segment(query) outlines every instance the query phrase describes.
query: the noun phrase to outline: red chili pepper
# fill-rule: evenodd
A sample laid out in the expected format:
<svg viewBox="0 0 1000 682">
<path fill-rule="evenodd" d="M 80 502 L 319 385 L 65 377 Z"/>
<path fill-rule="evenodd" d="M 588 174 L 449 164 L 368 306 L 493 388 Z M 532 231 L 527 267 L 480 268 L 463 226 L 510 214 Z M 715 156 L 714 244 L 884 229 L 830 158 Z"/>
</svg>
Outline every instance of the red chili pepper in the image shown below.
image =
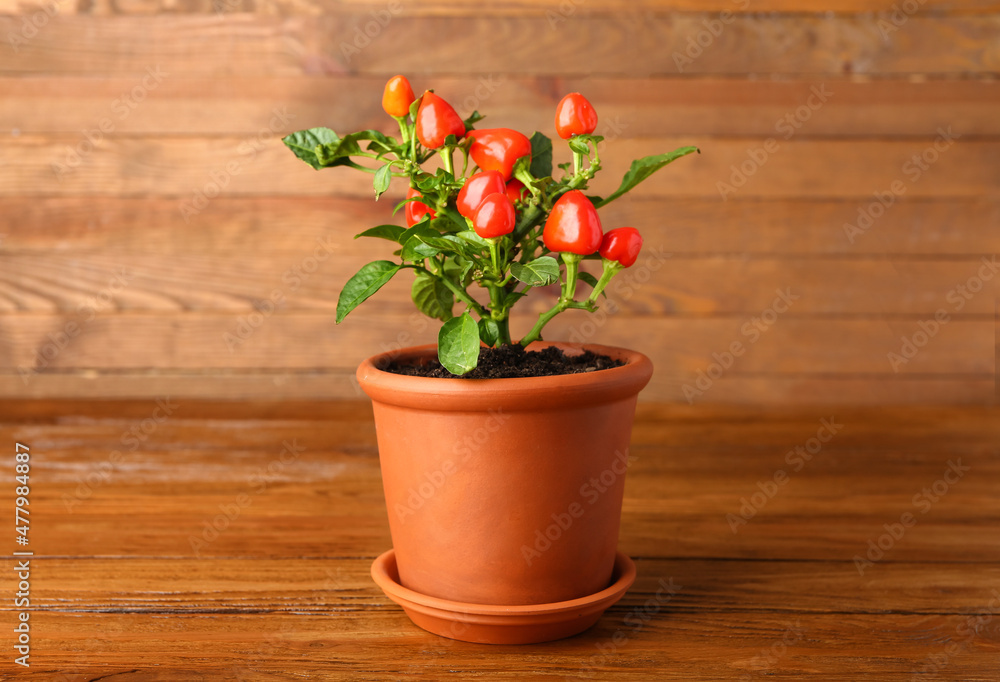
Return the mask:
<svg viewBox="0 0 1000 682">
<path fill-rule="evenodd" d="M 459 193 L 457 199 L 457 207 L 460 214 L 471 219 L 479 205 L 487 196 L 496 193 L 504 193 L 506 189 L 502 175 L 497 170 L 489 170 L 475 174 L 468 178 Z"/>
<path fill-rule="evenodd" d="M 435 218 L 436 212 L 421 201 L 410 201 L 405 204 L 405 214 L 407 225 L 411 227 L 421 220 L 424 216 L 429 214 L 431 219 Z M 421 194 L 415 187 L 409 187 L 407 194 L 407 199 L 418 198 L 422 198 Z"/>
<path fill-rule="evenodd" d="M 521 200 L 527 196 L 529 192 L 522 182 L 516 179 L 511 179 L 506 185 L 506 193 L 513 203 Z"/>
<path fill-rule="evenodd" d="M 510 233 L 515 229 L 516 217 L 514 206 L 506 194 L 501 192 L 491 194 L 484 198 L 476 210 L 473 220 L 474 230 L 481 238 L 496 238 Z"/>
<path fill-rule="evenodd" d="M 415 125 L 415 130 L 417 138 L 422 145 L 429 149 L 437 149 L 443 146 L 448 135 L 455 135 L 459 140 L 465 135 L 466 129 L 463 121 L 452 106 L 443 99 L 432 92 L 426 91 L 423 95 L 417 114 Z"/>
<path fill-rule="evenodd" d="M 502 172 L 505 181 L 511 179 L 516 161 L 525 156 L 531 157 L 531 144 L 529 139 L 520 132 L 506 128 L 487 129 L 469 131 L 469 137 L 473 140 L 470 150 L 470 154 L 475 163 L 483 170 L 496 170 Z"/>
<path fill-rule="evenodd" d="M 555 120 L 556 131 L 561 138 L 566 139 L 578 134 L 592 134 L 597 127 L 598 119 L 596 112 L 588 100 L 579 93 L 570 93 L 563 98 L 557 106 Z"/>
<path fill-rule="evenodd" d="M 568 252 L 580 255 L 588 255 L 594 253 L 600 247 L 603 235 L 601 223 L 596 210 L 590 200 L 579 190 L 571 190 L 560 197 L 553 207 L 543 229 L 543 240 L 547 248 L 553 252 Z"/>
<path fill-rule="evenodd" d="M 642 237 L 637 229 L 633 227 L 620 227 L 607 232 L 604 236 L 599 251 L 600 255 L 605 259 L 616 261 L 626 268 L 632 266 L 636 261 L 643 243 Z"/>
<path fill-rule="evenodd" d="M 408 115 L 410 106 L 415 99 L 414 93 L 408 80 L 405 76 L 397 75 L 392 78 L 386 83 L 382 100 L 382 106 L 386 113 L 394 117 L 404 117 Z"/>
</svg>

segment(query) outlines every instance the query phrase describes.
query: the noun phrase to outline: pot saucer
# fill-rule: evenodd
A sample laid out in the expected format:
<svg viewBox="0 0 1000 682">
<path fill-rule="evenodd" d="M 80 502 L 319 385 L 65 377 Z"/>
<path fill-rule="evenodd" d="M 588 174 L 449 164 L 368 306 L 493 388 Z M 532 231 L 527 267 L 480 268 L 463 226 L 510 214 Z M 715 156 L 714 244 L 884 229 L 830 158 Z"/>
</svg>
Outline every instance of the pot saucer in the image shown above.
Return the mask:
<svg viewBox="0 0 1000 682">
<path fill-rule="evenodd" d="M 378 557 L 372 565 L 371 574 L 376 583 L 390 599 L 399 604 L 414 623 L 425 630 L 447 638 L 470 642 L 493 644 L 523 644 L 544 642 L 573 636 L 594 625 L 606 609 L 621 599 L 635 580 L 636 570 L 634 562 L 622 552 L 617 552 L 610 586 L 594 594 L 573 600 L 543 604 L 517 605 L 489 605 L 462 603 L 421 594 L 400 585 L 394 549 L 390 549 Z"/>
</svg>

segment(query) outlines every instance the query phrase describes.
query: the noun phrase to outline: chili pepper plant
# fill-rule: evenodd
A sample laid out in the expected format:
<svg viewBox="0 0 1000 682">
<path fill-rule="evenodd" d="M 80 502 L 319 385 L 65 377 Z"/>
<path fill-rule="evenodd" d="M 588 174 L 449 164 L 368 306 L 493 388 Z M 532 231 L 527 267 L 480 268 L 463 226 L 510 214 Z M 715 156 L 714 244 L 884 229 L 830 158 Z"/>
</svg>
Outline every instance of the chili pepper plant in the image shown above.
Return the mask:
<svg viewBox="0 0 1000 682">
<path fill-rule="evenodd" d="M 572 308 L 595 312 L 601 294 L 615 275 L 636 262 L 643 240 L 635 227 L 623 226 L 604 232 L 597 210 L 622 196 L 670 162 L 698 150 L 693 145 L 633 161 L 617 189 L 605 198 L 584 193 L 601 167 L 597 112 L 581 93 L 566 94 L 555 110 L 555 131 L 568 145 L 573 160 L 554 168 L 552 139 L 538 131 L 529 136 L 509 128 L 476 128 L 484 117 L 476 110 L 463 119 L 449 103 L 429 89 L 417 98 L 405 76 L 395 76 L 386 83 L 382 101 L 384 111 L 398 122 L 399 138 L 371 129 L 342 136 L 324 127 L 295 132 L 282 139 L 292 152 L 315 169 L 343 166 L 371 174 L 376 200 L 387 191 L 393 178 L 405 178 L 410 189 L 393 213 L 403 210 L 406 225 L 379 224 L 355 236 L 392 241 L 396 260 L 377 260 L 362 267 L 344 286 L 337 304 L 337 323 L 404 269 L 415 272 L 411 297 L 420 311 L 443 322 L 438 336 L 438 359 L 454 375 L 463 375 L 476 368 L 481 347 L 514 343 L 509 323 L 512 307 L 533 289 L 559 283 L 560 296 L 517 342 L 524 346 L 541 339 L 545 326 L 557 315 Z M 579 268 L 582 259 L 601 259 L 603 268 L 599 279 Z"/>
</svg>

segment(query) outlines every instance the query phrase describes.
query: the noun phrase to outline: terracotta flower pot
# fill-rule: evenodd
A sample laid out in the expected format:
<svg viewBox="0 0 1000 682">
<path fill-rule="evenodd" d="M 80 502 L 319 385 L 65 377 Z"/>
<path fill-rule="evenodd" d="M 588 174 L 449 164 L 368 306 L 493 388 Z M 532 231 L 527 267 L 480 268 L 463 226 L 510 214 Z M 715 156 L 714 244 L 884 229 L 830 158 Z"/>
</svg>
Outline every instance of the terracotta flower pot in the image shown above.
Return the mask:
<svg viewBox="0 0 1000 682">
<path fill-rule="evenodd" d="M 586 344 L 586 348 L 626 361 L 622 367 L 579 374 L 545 377 L 479 380 L 412 377 L 381 371 L 384 362 L 430 360 L 437 355 L 433 345 L 378 355 L 363 362 L 356 373 L 361 387 L 372 398 L 394 557 L 384 558 L 376 576 L 382 586 L 397 580 L 400 592 L 469 606 L 468 613 L 506 604 L 548 613 L 556 605 L 608 598 L 607 589 L 630 572 L 628 557 L 616 557 L 626 465 L 637 394 L 650 380 L 653 365 L 645 355 L 627 350 Z M 432 628 L 414 618 L 419 624 L 446 636 L 477 641 L 542 641 L 553 638 L 535 628 L 530 636 L 464 635 Z M 557 343 L 553 344 L 571 353 L 581 352 L 581 345 Z M 578 632 L 596 621 L 607 604 L 586 624 L 575 622 Z M 548 632 L 556 637 L 571 635 L 564 626 Z"/>
</svg>

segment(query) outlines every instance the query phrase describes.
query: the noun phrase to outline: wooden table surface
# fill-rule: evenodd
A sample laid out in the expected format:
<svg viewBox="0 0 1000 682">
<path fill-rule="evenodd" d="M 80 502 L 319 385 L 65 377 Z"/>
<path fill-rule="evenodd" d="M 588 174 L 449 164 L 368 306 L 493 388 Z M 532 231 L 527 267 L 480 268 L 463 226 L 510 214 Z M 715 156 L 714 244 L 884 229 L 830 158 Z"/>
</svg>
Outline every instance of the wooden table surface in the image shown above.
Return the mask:
<svg viewBox="0 0 1000 682">
<path fill-rule="evenodd" d="M 30 669 L 14 665 L 15 560 L 7 558 L 0 584 L 0 677 L 53 680 L 348 679 L 440 678 L 689 680 L 815 679 L 1000 680 L 1000 411 L 983 408 L 808 409 L 764 412 L 742 409 L 639 405 L 619 544 L 639 565 L 635 586 L 591 631 L 567 640 L 532 646 L 477 645 L 439 638 L 416 628 L 368 577 L 371 560 L 390 546 L 371 412 L 367 403 L 214 403 L 167 399 L 125 402 L 0 402 L 7 550 L 30 550 Z M 30 545 L 18 547 L 13 527 L 15 443 L 30 447 Z"/>
</svg>

